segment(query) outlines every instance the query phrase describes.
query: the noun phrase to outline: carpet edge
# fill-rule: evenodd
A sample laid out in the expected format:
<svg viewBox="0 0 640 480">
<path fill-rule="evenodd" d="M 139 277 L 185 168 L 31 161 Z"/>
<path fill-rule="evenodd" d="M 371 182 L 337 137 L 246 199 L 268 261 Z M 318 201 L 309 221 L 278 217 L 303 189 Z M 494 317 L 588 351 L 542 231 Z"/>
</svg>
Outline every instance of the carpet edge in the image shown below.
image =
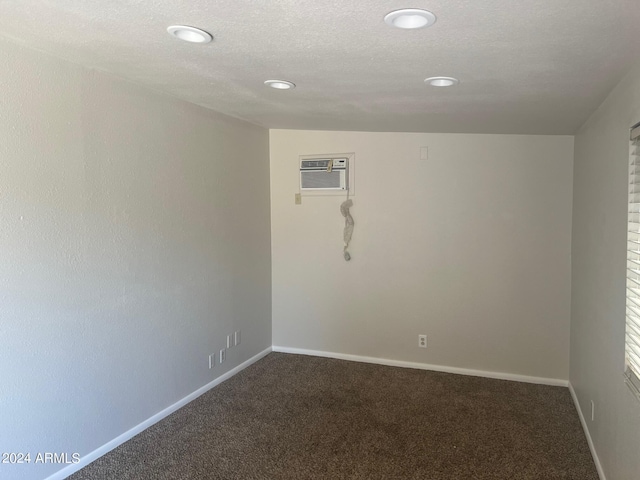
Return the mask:
<svg viewBox="0 0 640 480">
<path fill-rule="evenodd" d="M 225 373 L 179 400 L 173 404 L 128 430 L 117 437 L 82 457 L 78 463 L 67 466 L 49 476 L 44 480 L 62 480 L 85 467 L 100 457 L 124 443 L 143 431 L 160 421 L 221 383 L 230 378 L 267 355 L 272 352 L 272 347 L 267 348 Z"/>
<path fill-rule="evenodd" d="M 569 387 L 569 380 L 529 376 L 500 372 L 495 372 L 421 363 L 355 355 L 332 352 L 310 350 L 272 345 L 272 352 L 307 355 L 338 359 L 365 363 L 433 371 L 504 380 L 545 385 Z"/>
</svg>

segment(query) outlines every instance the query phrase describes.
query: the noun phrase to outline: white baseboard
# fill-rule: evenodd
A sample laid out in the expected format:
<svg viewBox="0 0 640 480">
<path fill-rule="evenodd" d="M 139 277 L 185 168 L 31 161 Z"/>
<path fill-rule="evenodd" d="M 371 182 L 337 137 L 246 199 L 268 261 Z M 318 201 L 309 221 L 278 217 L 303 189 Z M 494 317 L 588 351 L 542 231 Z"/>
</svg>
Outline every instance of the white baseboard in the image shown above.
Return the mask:
<svg viewBox="0 0 640 480">
<path fill-rule="evenodd" d="M 70 465 L 58 471 L 44 480 L 62 480 L 86 466 L 98 458 L 102 456 L 169 415 L 208 391 L 236 374 L 262 358 L 271 352 L 273 348 L 269 347 L 236 367 L 178 401 L 112 440 L 88 454 L 81 457 L 79 463 Z"/>
<path fill-rule="evenodd" d="M 577 396 L 573 387 L 569 381 L 569 388 L 574 403 L 577 411 L 592 455 L 600 480 L 606 480 L 605 474 L 596 451 L 588 428 L 587 423 L 580 406 Z"/>
<path fill-rule="evenodd" d="M 369 363 L 382 365 L 426 370 L 498 379 L 546 385 L 567 387 L 569 384 L 568 380 L 527 376 L 507 373 L 476 370 L 445 366 L 395 360 L 338 353 L 285 347 L 273 345 L 272 350 L 276 352 L 306 355 L 339 359 L 365 363 Z"/>
</svg>

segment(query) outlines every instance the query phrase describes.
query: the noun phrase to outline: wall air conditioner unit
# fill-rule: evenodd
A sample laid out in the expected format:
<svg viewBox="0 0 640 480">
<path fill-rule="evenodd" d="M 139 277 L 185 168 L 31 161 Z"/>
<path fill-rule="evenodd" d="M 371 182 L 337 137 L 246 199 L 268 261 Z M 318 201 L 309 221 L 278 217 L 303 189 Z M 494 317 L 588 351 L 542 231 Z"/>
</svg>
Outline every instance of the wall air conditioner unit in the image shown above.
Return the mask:
<svg viewBox="0 0 640 480">
<path fill-rule="evenodd" d="M 300 188 L 301 192 L 317 191 L 334 191 L 347 190 L 349 187 L 349 171 L 348 158 L 344 157 L 336 158 L 328 158 L 306 158 L 300 160 Z"/>
</svg>

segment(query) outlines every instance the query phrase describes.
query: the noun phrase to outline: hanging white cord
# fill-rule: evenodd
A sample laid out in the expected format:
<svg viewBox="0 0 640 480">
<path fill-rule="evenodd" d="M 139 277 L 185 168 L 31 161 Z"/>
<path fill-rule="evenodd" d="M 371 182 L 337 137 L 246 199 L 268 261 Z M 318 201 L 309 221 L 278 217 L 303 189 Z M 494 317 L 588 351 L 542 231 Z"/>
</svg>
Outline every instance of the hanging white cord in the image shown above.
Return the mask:
<svg viewBox="0 0 640 480">
<path fill-rule="evenodd" d="M 349 199 L 349 193 L 347 189 L 347 200 L 341 204 L 340 209 L 341 214 L 345 217 L 344 238 L 344 248 L 343 253 L 345 261 L 349 261 L 351 257 L 348 251 L 348 247 L 353 233 L 354 226 L 354 222 L 353 218 L 350 213 L 350 207 L 354 205 L 351 199 Z"/>
</svg>

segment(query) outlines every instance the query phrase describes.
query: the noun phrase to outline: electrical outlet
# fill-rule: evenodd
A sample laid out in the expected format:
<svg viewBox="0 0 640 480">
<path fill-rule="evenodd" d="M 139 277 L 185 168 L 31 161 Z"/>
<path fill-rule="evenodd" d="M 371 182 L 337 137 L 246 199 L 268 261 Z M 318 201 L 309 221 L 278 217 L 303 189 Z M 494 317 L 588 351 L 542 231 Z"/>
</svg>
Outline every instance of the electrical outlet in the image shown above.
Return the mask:
<svg viewBox="0 0 640 480">
<path fill-rule="evenodd" d="M 421 348 L 427 348 L 427 335 L 423 334 L 421 334 L 417 337 L 419 337 L 418 346 Z"/>
<path fill-rule="evenodd" d="M 593 400 L 591 400 L 591 421 L 594 421 L 595 419 L 595 405 Z"/>
<path fill-rule="evenodd" d="M 236 331 L 235 333 L 234 331 L 234 346 L 236 346 L 240 344 L 241 340 L 241 336 L 240 331 Z"/>
<path fill-rule="evenodd" d="M 296 193 L 295 196 L 295 203 L 296 205 L 300 205 L 302 202 L 301 195 L 300 193 Z"/>
<path fill-rule="evenodd" d="M 209 369 L 210 369 L 214 368 L 215 364 L 215 354 L 210 354 L 209 357 Z"/>
<path fill-rule="evenodd" d="M 226 349 L 222 348 L 219 353 L 219 362 L 220 364 L 224 363 L 224 362 L 226 358 Z"/>
<path fill-rule="evenodd" d="M 232 347 L 233 345 L 233 336 L 230 334 L 228 334 L 226 340 L 226 348 L 228 349 Z"/>
</svg>

